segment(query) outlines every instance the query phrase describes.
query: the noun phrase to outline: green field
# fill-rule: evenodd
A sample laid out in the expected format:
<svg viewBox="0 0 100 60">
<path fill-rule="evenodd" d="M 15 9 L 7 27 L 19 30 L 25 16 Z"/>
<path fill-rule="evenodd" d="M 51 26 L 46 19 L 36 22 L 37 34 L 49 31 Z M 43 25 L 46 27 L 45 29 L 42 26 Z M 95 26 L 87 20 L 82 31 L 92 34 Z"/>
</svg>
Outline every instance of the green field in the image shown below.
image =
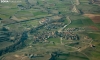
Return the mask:
<svg viewBox="0 0 100 60">
<path fill-rule="evenodd" d="M 51 38 L 47 40 L 50 41 L 57 43 L 60 43 L 60 38 Z"/>
<path fill-rule="evenodd" d="M 59 55 L 61 56 L 56 59 L 57 60 L 89 60 L 87 57 L 80 53 L 77 52 L 75 53 L 63 54 Z"/>
<path fill-rule="evenodd" d="M 73 20 L 72 23 L 67 27 L 80 27 L 84 26 L 81 20 Z"/>
</svg>

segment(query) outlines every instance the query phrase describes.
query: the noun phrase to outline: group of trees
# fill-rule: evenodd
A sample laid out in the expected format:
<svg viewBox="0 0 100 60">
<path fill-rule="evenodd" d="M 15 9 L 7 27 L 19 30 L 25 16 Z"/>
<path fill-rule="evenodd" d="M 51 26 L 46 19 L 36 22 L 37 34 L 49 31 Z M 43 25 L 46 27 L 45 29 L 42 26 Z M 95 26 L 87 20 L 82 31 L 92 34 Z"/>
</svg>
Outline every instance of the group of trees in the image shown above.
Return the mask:
<svg viewBox="0 0 100 60">
<path fill-rule="evenodd" d="M 7 41 L 8 41 L 11 34 L 11 32 L 9 32 L 9 30 L 7 28 L 3 27 L 0 29 L 0 42 Z"/>
<path fill-rule="evenodd" d="M 3 19 L 1 18 L 0 18 L 1 21 Z"/>
<path fill-rule="evenodd" d="M 6 53 L 15 51 L 22 48 L 26 46 L 24 42 L 28 37 L 27 32 L 26 31 L 22 33 L 21 38 L 17 39 L 17 41 L 13 44 L 5 48 L 0 50 L 0 56 Z"/>
</svg>

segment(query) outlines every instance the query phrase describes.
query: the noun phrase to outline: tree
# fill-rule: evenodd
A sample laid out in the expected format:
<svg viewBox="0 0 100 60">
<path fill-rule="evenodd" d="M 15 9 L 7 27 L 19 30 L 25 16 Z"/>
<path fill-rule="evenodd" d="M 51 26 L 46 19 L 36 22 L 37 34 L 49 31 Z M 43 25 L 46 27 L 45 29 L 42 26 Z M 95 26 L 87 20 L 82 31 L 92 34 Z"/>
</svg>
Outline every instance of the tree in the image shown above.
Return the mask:
<svg viewBox="0 0 100 60">
<path fill-rule="evenodd" d="M 23 43 L 25 39 L 26 40 L 28 38 L 27 31 L 25 31 L 22 33 L 21 40 Z"/>
<path fill-rule="evenodd" d="M 1 21 L 3 19 L 1 18 L 0 18 Z"/>
<path fill-rule="evenodd" d="M 0 30 L 4 31 L 8 31 L 7 27 L 2 27 L 2 29 Z"/>
</svg>

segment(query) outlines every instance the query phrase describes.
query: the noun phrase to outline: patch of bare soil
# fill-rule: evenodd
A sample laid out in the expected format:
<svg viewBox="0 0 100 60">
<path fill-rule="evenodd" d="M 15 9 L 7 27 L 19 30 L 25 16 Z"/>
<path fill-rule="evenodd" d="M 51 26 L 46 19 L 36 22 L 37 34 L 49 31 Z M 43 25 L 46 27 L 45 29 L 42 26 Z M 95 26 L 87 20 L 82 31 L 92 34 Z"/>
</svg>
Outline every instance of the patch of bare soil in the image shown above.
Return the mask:
<svg viewBox="0 0 100 60">
<path fill-rule="evenodd" d="M 27 20 L 27 18 L 25 17 L 17 18 L 16 16 L 12 16 L 11 19 L 17 21 Z"/>
<path fill-rule="evenodd" d="M 100 30 L 96 27 L 94 26 L 89 26 L 90 29 L 97 31 Z"/>
<path fill-rule="evenodd" d="M 29 60 L 29 58 L 25 56 L 19 55 L 10 55 L 5 57 L 1 60 Z"/>
<path fill-rule="evenodd" d="M 95 23 L 100 23 L 100 15 L 90 14 L 83 14 L 88 17 Z"/>
</svg>

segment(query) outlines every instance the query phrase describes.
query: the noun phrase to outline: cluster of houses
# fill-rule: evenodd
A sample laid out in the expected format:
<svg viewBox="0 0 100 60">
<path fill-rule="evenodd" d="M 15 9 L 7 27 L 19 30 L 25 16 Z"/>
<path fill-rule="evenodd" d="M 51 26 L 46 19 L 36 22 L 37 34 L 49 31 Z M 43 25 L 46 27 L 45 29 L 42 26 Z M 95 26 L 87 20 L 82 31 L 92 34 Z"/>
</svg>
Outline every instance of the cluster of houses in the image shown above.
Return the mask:
<svg viewBox="0 0 100 60">
<path fill-rule="evenodd" d="M 44 24 L 50 22 L 50 18 L 44 18 L 40 20 L 39 23 L 40 24 Z"/>
<path fill-rule="evenodd" d="M 70 32 L 71 31 L 85 31 L 85 28 L 83 27 L 78 27 L 76 28 L 68 28 L 65 30 Z"/>
<path fill-rule="evenodd" d="M 46 24 L 45 29 L 49 30 L 53 29 L 57 29 L 62 27 L 66 24 L 62 23 L 52 23 L 47 25 Z"/>
<path fill-rule="evenodd" d="M 34 43 L 39 42 L 47 42 L 47 39 L 52 38 L 57 36 L 53 33 L 55 32 L 45 32 L 45 31 L 41 33 L 39 32 L 35 34 L 34 35 L 33 40 L 34 38 Z"/>
<path fill-rule="evenodd" d="M 50 38 L 54 38 L 61 37 L 67 40 L 79 40 L 80 39 L 78 35 L 71 32 L 64 32 L 52 31 L 46 31 L 48 32 L 43 31 L 45 32 L 40 33 L 42 32 L 39 32 L 33 35 L 35 36 L 33 36 L 34 42 L 32 43 L 41 42 L 39 43 L 47 42 L 51 42 L 47 40 Z"/>
<path fill-rule="evenodd" d="M 62 32 L 58 35 L 60 36 L 67 40 L 80 40 L 80 38 L 78 34 L 75 34 L 71 32 Z"/>
</svg>

